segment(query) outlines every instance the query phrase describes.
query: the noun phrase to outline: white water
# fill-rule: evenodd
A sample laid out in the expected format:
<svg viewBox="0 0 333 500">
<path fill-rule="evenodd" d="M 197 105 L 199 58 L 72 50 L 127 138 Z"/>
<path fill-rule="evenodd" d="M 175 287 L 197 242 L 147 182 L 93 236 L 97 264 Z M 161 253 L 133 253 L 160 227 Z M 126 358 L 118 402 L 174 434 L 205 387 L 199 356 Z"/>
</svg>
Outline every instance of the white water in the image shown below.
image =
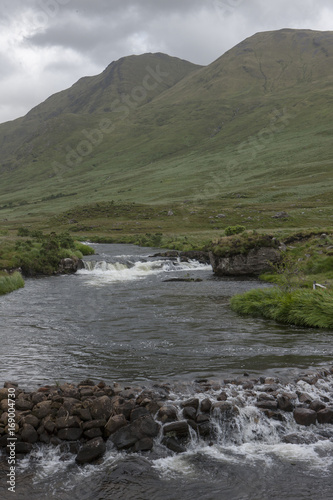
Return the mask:
<svg viewBox="0 0 333 500">
<path fill-rule="evenodd" d="M 119 260 L 111 263 L 104 260 L 100 261 L 84 261 L 85 269 L 80 270 L 77 274 L 82 275 L 86 275 L 90 278 L 87 283 L 95 286 L 105 284 L 112 282 L 118 282 L 144 279 L 150 275 L 177 272 L 187 272 L 201 270 L 212 270 L 210 265 L 201 264 L 196 261 L 182 262 L 178 258 L 176 261 L 166 260 L 152 260 L 148 261 L 140 260 L 135 262 L 128 260 L 130 256 L 122 255 L 124 256 L 117 256 Z"/>
</svg>

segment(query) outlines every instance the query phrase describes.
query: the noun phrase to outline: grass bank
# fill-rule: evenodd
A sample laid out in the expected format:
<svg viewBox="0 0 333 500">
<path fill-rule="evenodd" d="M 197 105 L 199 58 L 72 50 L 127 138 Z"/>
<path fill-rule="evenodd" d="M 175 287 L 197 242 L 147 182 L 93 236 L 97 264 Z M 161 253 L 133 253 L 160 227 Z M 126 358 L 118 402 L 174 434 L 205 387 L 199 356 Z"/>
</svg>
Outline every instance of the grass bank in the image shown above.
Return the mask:
<svg viewBox="0 0 333 500">
<path fill-rule="evenodd" d="M 325 328 L 333 328 L 333 290 L 325 290 L 298 289 L 287 292 L 282 291 L 278 288 L 269 288 L 265 289 L 255 289 L 245 293 L 236 295 L 231 300 L 231 306 L 232 310 L 240 314 L 271 319 L 287 324 L 291 324 L 299 326 Z"/>
<path fill-rule="evenodd" d="M 24 281 L 21 274 L 18 272 L 14 272 L 13 274 L 1 273 L 0 276 L 0 295 L 3 295 L 24 287 Z"/>
</svg>

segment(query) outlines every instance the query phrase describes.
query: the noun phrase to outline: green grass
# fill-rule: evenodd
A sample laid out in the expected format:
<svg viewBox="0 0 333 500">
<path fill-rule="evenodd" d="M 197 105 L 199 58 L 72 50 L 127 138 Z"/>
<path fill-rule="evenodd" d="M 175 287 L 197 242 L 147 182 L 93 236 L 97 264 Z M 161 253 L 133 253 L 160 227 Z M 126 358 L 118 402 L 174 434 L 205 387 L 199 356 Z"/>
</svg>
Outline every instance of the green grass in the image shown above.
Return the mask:
<svg viewBox="0 0 333 500">
<path fill-rule="evenodd" d="M 3 295 L 14 291 L 20 288 L 24 287 L 24 281 L 21 274 L 17 272 L 12 273 L 14 274 L 0 273 L 0 295 Z"/>
<path fill-rule="evenodd" d="M 316 290 L 300 289 L 285 293 L 276 288 L 250 290 L 244 294 L 235 295 L 231 300 L 231 309 L 240 314 L 275 320 L 282 323 L 306 327 L 333 328 L 333 294 L 332 290 Z"/>
<path fill-rule="evenodd" d="M 167 56 L 153 55 L 126 58 L 112 65 L 102 75 L 81 80 L 70 89 L 53 96 L 22 119 L 0 125 L 0 216 L 15 225 L 19 221 L 46 221 L 51 216 L 80 207 L 111 202 L 144 206 L 154 211 L 183 210 L 186 227 L 199 221 L 202 232 L 210 229 L 208 217 L 226 213 L 225 221 L 215 221 L 217 227 L 241 225 L 249 229 L 269 229 L 315 227 L 329 223 L 333 218 L 332 140 L 330 111 L 333 101 L 333 85 L 331 71 L 332 32 L 320 33 L 311 31 L 283 30 L 278 32 L 260 33 L 245 41 L 208 66 L 203 68 Z M 155 68 L 157 64 L 168 74 L 155 91 L 131 110 L 126 117 L 110 110 L 110 104 L 141 84 L 146 74 L 147 64 Z M 113 132 L 109 134 L 75 165 L 69 166 L 66 162 L 67 148 L 76 148 L 85 137 L 83 131 L 97 130 L 102 119 L 110 119 L 115 125 Z M 164 221 L 156 228 L 146 227 L 144 232 L 179 232 Z M 290 214 L 287 220 L 271 219 L 275 212 L 284 210 Z M 187 210 L 189 201 L 195 211 L 197 206 L 203 217 L 189 215 Z M 83 228 L 93 226 L 92 218 L 78 221 Z M 102 215 L 97 229 L 100 233 L 104 222 Z M 63 165 L 57 172 L 53 167 L 53 162 Z M 324 50 L 317 50 L 318 38 Z M 203 221 L 205 209 L 211 211 Z"/>
</svg>

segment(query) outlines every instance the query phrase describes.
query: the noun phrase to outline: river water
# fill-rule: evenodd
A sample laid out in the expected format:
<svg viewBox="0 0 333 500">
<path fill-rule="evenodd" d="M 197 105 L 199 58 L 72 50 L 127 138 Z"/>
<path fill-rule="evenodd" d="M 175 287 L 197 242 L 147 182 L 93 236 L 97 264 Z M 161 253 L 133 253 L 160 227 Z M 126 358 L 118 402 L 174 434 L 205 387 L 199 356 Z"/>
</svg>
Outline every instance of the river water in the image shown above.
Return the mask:
<svg viewBox="0 0 333 500">
<path fill-rule="evenodd" d="M 269 321 L 239 317 L 230 310 L 228 303 L 232 295 L 263 285 L 255 280 L 223 279 L 214 277 L 210 266 L 193 262 L 181 262 L 151 256 L 158 250 L 122 245 L 95 245 L 96 255 L 85 259 L 86 268 L 73 275 L 27 280 L 25 288 L 0 299 L 1 381 L 14 380 L 24 389 L 36 389 L 38 385 L 80 381 L 87 378 L 149 387 L 154 383 L 168 382 L 172 388 L 174 401 L 178 402 L 194 393 L 198 396 L 194 380 L 206 378 L 218 381 L 247 374 L 251 377 L 266 376 L 278 377 L 285 384 L 291 383 L 300 371 L 313 367 L 319 369 L 332 363 L 332 331 L 286 327 Z M 41 447 L 19 464 L 16 498 L 29 499 L 146 499 L 190 500 L 200 498 L 209 500 L 320 499 L 333 498 L 332 464 L 333 460 L 333 433 L 331 429 L 307 429 L 307 435 L 300 444 L 285 444 L 281 437 L 286 430 L 259 415 L 249 400 L 245 401 L 237 426 L 226 433 L 221 423 L 216 421 L 216 440 L 209 445 L 193 437 L 185 454 L 177 455 L 166 451 L 157 439 L 153 453 L 140 455 L 119 453 L 109 444 L 107 454 L 97 465 L 78 467 L 72 455 L 51 447 Z M 322 387 L 302 389 L 318 391 L 317 397 L 333 401 L 333 376 Z M 305 432 L 291 420 L 283 424 L 289 431 L 301 434 Z M 203 281 L 165 281 L 171 278 L 198 278 Z M 14 498 L 0 485 L 0 498 Z"/>
</svg>

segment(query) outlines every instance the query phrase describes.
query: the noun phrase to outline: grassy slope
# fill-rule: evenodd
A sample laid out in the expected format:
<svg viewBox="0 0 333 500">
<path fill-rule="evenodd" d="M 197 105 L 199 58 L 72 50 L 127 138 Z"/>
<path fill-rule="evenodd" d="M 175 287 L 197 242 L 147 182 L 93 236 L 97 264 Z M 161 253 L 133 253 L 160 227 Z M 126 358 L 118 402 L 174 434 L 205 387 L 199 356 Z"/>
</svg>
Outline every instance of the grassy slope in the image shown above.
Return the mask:
<svg viewBox="0 0 333 500">
<path fill-rule="evenodd" d="M 125 233 L 138 232 L 189 233 L 213 237 L 229 224 L 243 224 L 248 228 L 275 229 L 330 226 L 333 217 L 332 200 L 332 178 L 331 103 L 333 99 L 332 72 L 333 34 L 307 31 L 284 30 L 258 34 L 244 41 L 206 68 L 200 68 L 180 60 L 159 54 L 127 58 L 109 66 L 102 75 L 81 80 L 67 91 L 53 96 L 22 119 L 0 126 L 0 139 L 2 163 L 0 193 L 1 219 L 8 219 L 3 226 L 16 227 L 23 221 L 43 228 L 72 229 L 82 234 L 111 234 L 120 229 Z M 169 74 L 157 89 L 124 118 L 120 114 L 108 111 L 111 102 L 143 82 L 147 65 L 156 69 L 157 64 Z M 98 128 L 102 117 L 112 119 L 116 128 L 76 166 L 66 166 L 66 147 L 75 147 L 84 139 L 81 131 Z M 285 209 L 290 215 L 288 220 L 273 219 L 272 214 Z M 102 202 L 117 201 L 117 210 L 108 210 Z M 54 160 L 65 166 L 58 176 L 53 168 Z M 166 215 L 170 208 L 176 213 L 172 218 Z M 215 216 L 222 213 L 227 217 L 219 219 Z M 24 142 L 17 151 L 14 146 Z"/>
</svg>

